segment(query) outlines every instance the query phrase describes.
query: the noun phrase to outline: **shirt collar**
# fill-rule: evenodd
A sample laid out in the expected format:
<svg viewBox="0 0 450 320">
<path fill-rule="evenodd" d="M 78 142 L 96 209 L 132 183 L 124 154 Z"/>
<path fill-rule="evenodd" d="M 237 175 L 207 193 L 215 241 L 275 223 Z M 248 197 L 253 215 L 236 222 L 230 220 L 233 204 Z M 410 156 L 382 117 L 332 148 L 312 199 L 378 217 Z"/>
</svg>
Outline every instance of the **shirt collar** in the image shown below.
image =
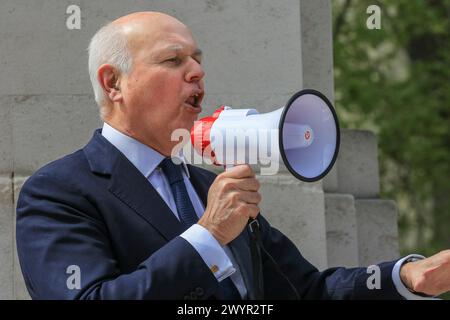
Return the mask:
<svg viewBox="0 0 450 320">
<path fill-rule="evenodd" d="M 102 129 L 102 135 L 120 151 L 121 151 L 130 162 L 147 178 L 148 178 L 159 165 L 165 156 L 148 146 L 129 136 L 122 133 L 105 122 Z M 180 159 L 187 177 L 190 178 L 189 171 L 187 165 L 186 160 L 181 151 L 178 157 Z"/>
</svg>

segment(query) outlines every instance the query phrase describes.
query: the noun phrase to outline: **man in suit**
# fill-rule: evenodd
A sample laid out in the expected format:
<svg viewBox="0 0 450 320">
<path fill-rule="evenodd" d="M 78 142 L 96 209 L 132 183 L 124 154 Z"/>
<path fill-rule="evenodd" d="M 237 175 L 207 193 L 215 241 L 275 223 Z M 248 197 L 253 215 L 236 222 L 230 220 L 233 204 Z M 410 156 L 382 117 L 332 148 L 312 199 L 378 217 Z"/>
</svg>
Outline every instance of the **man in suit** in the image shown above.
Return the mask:
<svg viewBox="0 0 450 320">
<path fill-rule="evenodd" d="M 450 254 L 444 251 L 430 258 L 411 256 L 395 261 L 380 264 L 381 290 L 370 290 L 367 285 L 368 274 L 365 268 L 335 268 L 320 272 L 304 258 L 290 240 L 270 225 L 259 213 L 259 184 L 250 166 L 238 166 L 217 176 L 211 172 L 189 165 L 181 155 L 177 165 L 169 158 L 176 142 L 170 140 L 171 133 L 178 128 L 190 129 L 199 114 L 204 91 L 201 51 L 187 27 L 171 16 L 154 12 L 139 12 L 122 17 L 100 29 L 92 39 L 89 50 L 89 69 L 95 95 L 104 124 L 83 149 L 44 166 L 25 182 L 20 194 L 17 207 L 17 245 L 21 268 L 31 298 L 43 299 L 296 299 L 417 298 L 439 294 L 449 289 L 448 269 Z M 247 225 L 249 218 L 257 219 L 260 227 L 261 243 L 269 255 L 263 253 L 261 257 L 264 291 L 258 295 L 253 268 L 258 260 L 252 259 L 252 236 Z"/>
</svg>

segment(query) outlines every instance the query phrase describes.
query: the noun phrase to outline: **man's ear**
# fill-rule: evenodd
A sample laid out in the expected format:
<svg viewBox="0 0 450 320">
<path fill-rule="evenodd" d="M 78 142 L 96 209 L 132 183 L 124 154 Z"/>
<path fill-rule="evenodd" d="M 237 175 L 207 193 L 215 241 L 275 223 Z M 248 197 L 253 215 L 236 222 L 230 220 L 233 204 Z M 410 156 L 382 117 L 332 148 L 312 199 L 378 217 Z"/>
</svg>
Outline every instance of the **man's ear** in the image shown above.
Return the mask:
<svg viewBox="0 0 450 320">
<path fill-rule="evenodd" d="M 123 98 L 120 86 L 120 72 L 113 66 L 109 64 L 104 64 L 99 67 L 97 72 L 97 76 L 99 83 L 102 88 L 105 95 L 109 98 L 111 102 L 120 102 Z"/>
</svg>

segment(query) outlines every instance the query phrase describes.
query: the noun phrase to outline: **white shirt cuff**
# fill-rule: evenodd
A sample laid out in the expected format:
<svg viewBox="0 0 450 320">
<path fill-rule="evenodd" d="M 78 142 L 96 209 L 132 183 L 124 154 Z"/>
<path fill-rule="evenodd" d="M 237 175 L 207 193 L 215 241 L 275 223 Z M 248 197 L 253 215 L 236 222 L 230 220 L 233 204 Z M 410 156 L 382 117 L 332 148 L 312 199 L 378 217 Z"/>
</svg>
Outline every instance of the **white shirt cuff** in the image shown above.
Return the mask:
<svg viewBox="0 0 450 320">
<path fill-rule="evenodd" d="M 405 285 L 402 281 L 400 275 L 400 271 L 401 267 L 405 260 L 409 259 L 410 258 L 415 258 L 419 260 L 424 259 L 425 257 L 421 255 L 416 254 L 412 254 L 403 258 L 396 262 L 392 271 L 392 279 L 395 286 L 399 294 L 402 295 L 405 299 L 410 300 L 437 300 L 437 298 L 431 297 L 425 297 L 417 295 L 410 291 Z"/>
<path fill-rule="evenodd" d="M 226 278 L 235 272 L 236 270 L 222 247 L 207 229 L 198 224 L 194 224 L 182 234 L 179 235 L 189 242 L 199 254 L 219 282 Z"/>
</svg>

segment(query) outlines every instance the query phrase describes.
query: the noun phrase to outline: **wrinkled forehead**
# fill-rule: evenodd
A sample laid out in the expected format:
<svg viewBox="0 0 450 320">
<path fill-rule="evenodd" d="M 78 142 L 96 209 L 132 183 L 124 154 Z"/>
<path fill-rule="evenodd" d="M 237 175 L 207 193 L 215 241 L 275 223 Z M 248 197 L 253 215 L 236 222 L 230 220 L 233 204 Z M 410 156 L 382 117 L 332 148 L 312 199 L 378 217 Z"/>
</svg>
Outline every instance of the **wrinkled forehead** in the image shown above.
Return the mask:
<svg viewBox="0 0 450 320">
<path fill-rule="evenodd" d="M 154 23 L 147 23 L 136 25 L 124 26 L 124 31 L 128 38 L 128 45 L 130 50 L 133 54 L 137 54 L 142 51 L 154 53 L 161 50 L 165 50 L 168 48 L 190 48 L 195 49 L 197 44 L 188 28 L 183 24 L 176 21 L 164 21 L 166 22 Z"/>
</svg>

